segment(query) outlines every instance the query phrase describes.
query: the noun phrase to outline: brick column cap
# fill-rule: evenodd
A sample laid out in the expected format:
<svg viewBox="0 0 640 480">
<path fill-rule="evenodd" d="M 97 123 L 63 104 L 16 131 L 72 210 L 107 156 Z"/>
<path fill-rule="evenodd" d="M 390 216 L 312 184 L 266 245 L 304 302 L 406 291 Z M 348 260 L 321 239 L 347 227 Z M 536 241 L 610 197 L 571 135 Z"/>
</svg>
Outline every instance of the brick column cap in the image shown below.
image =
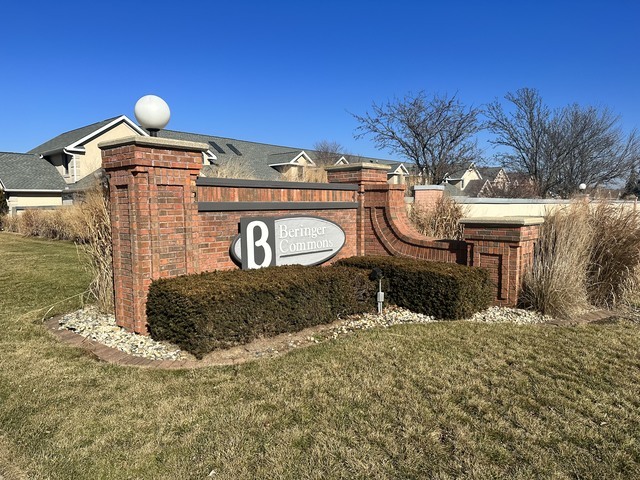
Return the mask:
<svg viewBox="0 0 640 480">
<path fill-rule="evenodd" d="M 168 150 L 189 151 L 204 152 L 209 149 L 209 145 L 204 143 L 156 137 L 149 137 L 138 135 L 102 142 L 97 145 L 102 150 L 132 145 L 140 146 L 150 148 L 156 148 Z"/>
<path fill-rule="evenodd" d="M 444 185 L 414 185 L 412 189 L 420 191 L 423 190 L 433 190 L 444 191 L 445 187 Z"/>
<path fill-rule="evenodd" d="M 524 226 L 539 225 L 544 223 L 544 217 L 478 217 L 476 218 L 464 218 L 460 220 L 460 223 L 467 225 L 493 225 L 502 227 L 509 226 Z"/>
<path fill-rule="evenodd" d="M 326 171 L 336 172 L 343 171 L 354 171 L 366 169 L 383 170 L 387 171 L 391 169 L 391 166 L 383 164 L 366 162 L 360 163 L 355 163 L 344 165 L 336 165 L 324 167 Z"/>
</svg>

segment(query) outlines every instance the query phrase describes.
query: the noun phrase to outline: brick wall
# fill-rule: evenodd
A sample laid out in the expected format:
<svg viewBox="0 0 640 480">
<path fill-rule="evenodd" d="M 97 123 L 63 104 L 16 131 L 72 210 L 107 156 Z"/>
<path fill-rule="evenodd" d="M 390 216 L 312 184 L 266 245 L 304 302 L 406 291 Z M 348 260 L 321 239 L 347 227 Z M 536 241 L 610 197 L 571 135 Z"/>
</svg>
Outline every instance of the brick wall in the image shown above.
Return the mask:
<svg viewBox="0 0 640 480">
<path fill-rule="evenodd" d="M 541 220 L 537 218 L 506 218 L 498 219 L 488 218 L 484 219 L 473 219 L 463 220 L 464 228 L 464 239 L 468 246 L 469 256 L 468 265 L 487 269 L 495 285 L 496 299 L 494 303 L 498 305 L 509 306 L 516 305 L 525 270 L 533 261 L 534 247 L 539 235 L 539 227 Z"/>
<path fill-rule="evenodd" d="M 198 176 L 202 163 L 202 153 L 209 145 L 145 137 L 130 137 L 121 140 L 103 143 L 103 165 L 109 177 L 113 242 L 116 315 L 118 324 L 139 333 L 147 333 L 145 308 L 148 288 L 152 280 L 218 269 L 238 269 L 229 252 L 231 243 L 239 232 L 240 217 L 316 216 L 338 223 L 345 232 L 345 245 L 329 263 L 357 254 L 357 186 L 202 178 Z"/>
<path fill-rule="evenodd" d="M 467 249 L 463 242 L 450 240 L 428 239 L 414 229 L 407 218 L 404 197 L 405 186 L 388 184 L 386 180 L 389 167 L 384 165 L 363 163 L 351 165 L 327 167 L 328 182 L 350 182 L 359 184 L 359 201 L 360 205 L 358 216 L 360 239 L 359 255 L 383 255 L 406 256 L 428 260 L 467 264 Z"/>
<path fill-rule="evenodd" d="M 239 232 L 240 218 L 247 217 L 317 216 L 338 223 L 345 232 L 345 246 L 331 261 L 356 255 L 395 255 L 478 266 L 489 269 L 496 284 L 496 304 L 515 305 L 524 267 L 531 262 L 538 227 L 532 223 L 468 223 L 465 227 L 465 242 L 426 238 L 413 229 L 406 216 L 403 185 L 387 184 L 388 167 L 378 164 L 357 164 L 327 168 L 330 184 L 320 184 L 201 178 L 202 154 L 210 147 L 206 144 L 136 136 L 103 143 L 103 165 L 109 177 L 110 186 L 116 319 L 119 325 L 139 333 L 147 333 L 145 308 L 148 288 L 152 280 L 212 270 L 238 268 L 229 254 L 231 243 Z"/>
</svg>

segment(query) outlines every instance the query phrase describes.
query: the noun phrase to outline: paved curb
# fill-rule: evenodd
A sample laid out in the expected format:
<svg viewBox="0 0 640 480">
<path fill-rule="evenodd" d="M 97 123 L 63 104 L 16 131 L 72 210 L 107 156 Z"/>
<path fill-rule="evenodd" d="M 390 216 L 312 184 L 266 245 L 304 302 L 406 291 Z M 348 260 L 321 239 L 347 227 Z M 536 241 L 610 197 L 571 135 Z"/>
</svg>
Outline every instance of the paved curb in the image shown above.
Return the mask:
<svg viewBox="0 0 640 480">
<path fill-rule="evenodd" d="M 202 360 L 159 360 L 147 359 L 143 357 L 129 354 L 115 348 L 109 347 L 80 335 L 65 328 L 59 329 L 59 317 L 54 317 L 44 322 L 44 326 L 57 338 L 64 343 L 68 345 L 85 349 L 95 355 L 98 359 L 108 363 L 123 366 L 163 369 L 169 370 L 198 368 L 215 365 L 230 365 L 235 362 L 223 363 L 215 363 Z"/>
</svg>

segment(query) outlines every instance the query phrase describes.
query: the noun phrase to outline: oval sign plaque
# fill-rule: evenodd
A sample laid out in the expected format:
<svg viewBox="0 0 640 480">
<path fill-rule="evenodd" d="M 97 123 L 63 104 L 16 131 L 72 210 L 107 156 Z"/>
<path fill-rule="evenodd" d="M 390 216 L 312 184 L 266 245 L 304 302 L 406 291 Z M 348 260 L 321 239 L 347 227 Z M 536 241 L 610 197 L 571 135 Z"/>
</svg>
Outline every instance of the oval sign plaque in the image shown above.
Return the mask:
<svg viewBox="0 0 640 480">
<path fill-rule="evenodd" d="M 304 265 L 320 265 L 335 256 L 345 244 L 346 236 L 344 231 L 338 224 L 322 218 L 300 216 L 302 217 L 261 217 L 243 218 L 240 222 L 240 234 L 233 240 L 230 251 L 233 259 L 245 269 L 297 264 Z"/>
</svg>

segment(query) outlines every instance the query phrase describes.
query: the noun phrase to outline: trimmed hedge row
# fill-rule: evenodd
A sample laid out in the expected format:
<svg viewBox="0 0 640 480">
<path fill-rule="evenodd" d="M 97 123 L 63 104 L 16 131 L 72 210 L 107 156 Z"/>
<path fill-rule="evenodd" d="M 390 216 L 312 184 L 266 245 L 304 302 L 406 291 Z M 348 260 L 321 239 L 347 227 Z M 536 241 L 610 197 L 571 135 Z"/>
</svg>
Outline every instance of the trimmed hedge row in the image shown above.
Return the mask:
<svg viewBox="0 0 640 480">
<path fill-rule="evenodd" d="M 467 317 L 490 306 L 494 297 L 493 285 L 486 270 L 455 264 L 423 261 L 404 257 L 372 256 L 363 256 L 339 260 L 336 265 L 361 268 L 370 273 L 375 268 L 380 269 L 384 275 L 383 284 L 387 301 L 415 312 L 430 315 L 440 319 L 459 319 Z"/>
<path fill-rule="evenodd" d="M 326 268 L 295 266 L 288 266 L 245 271 L 217 271 L 154 281 L 150 287 L 147 303 L 147 318 L 150 334 L 154 339 L 169 341 L 200 358 L 205 354 L 216 349 L 247 343 L 259 337 L 268 337 L 287 332 L 299 331 L 308 327 L 331 322 L 340 316 L 374 311 L 376 283 L 368 279 L 369 272 L 361 269 L 345 267 L 332 267 Z"/>
</svg>

